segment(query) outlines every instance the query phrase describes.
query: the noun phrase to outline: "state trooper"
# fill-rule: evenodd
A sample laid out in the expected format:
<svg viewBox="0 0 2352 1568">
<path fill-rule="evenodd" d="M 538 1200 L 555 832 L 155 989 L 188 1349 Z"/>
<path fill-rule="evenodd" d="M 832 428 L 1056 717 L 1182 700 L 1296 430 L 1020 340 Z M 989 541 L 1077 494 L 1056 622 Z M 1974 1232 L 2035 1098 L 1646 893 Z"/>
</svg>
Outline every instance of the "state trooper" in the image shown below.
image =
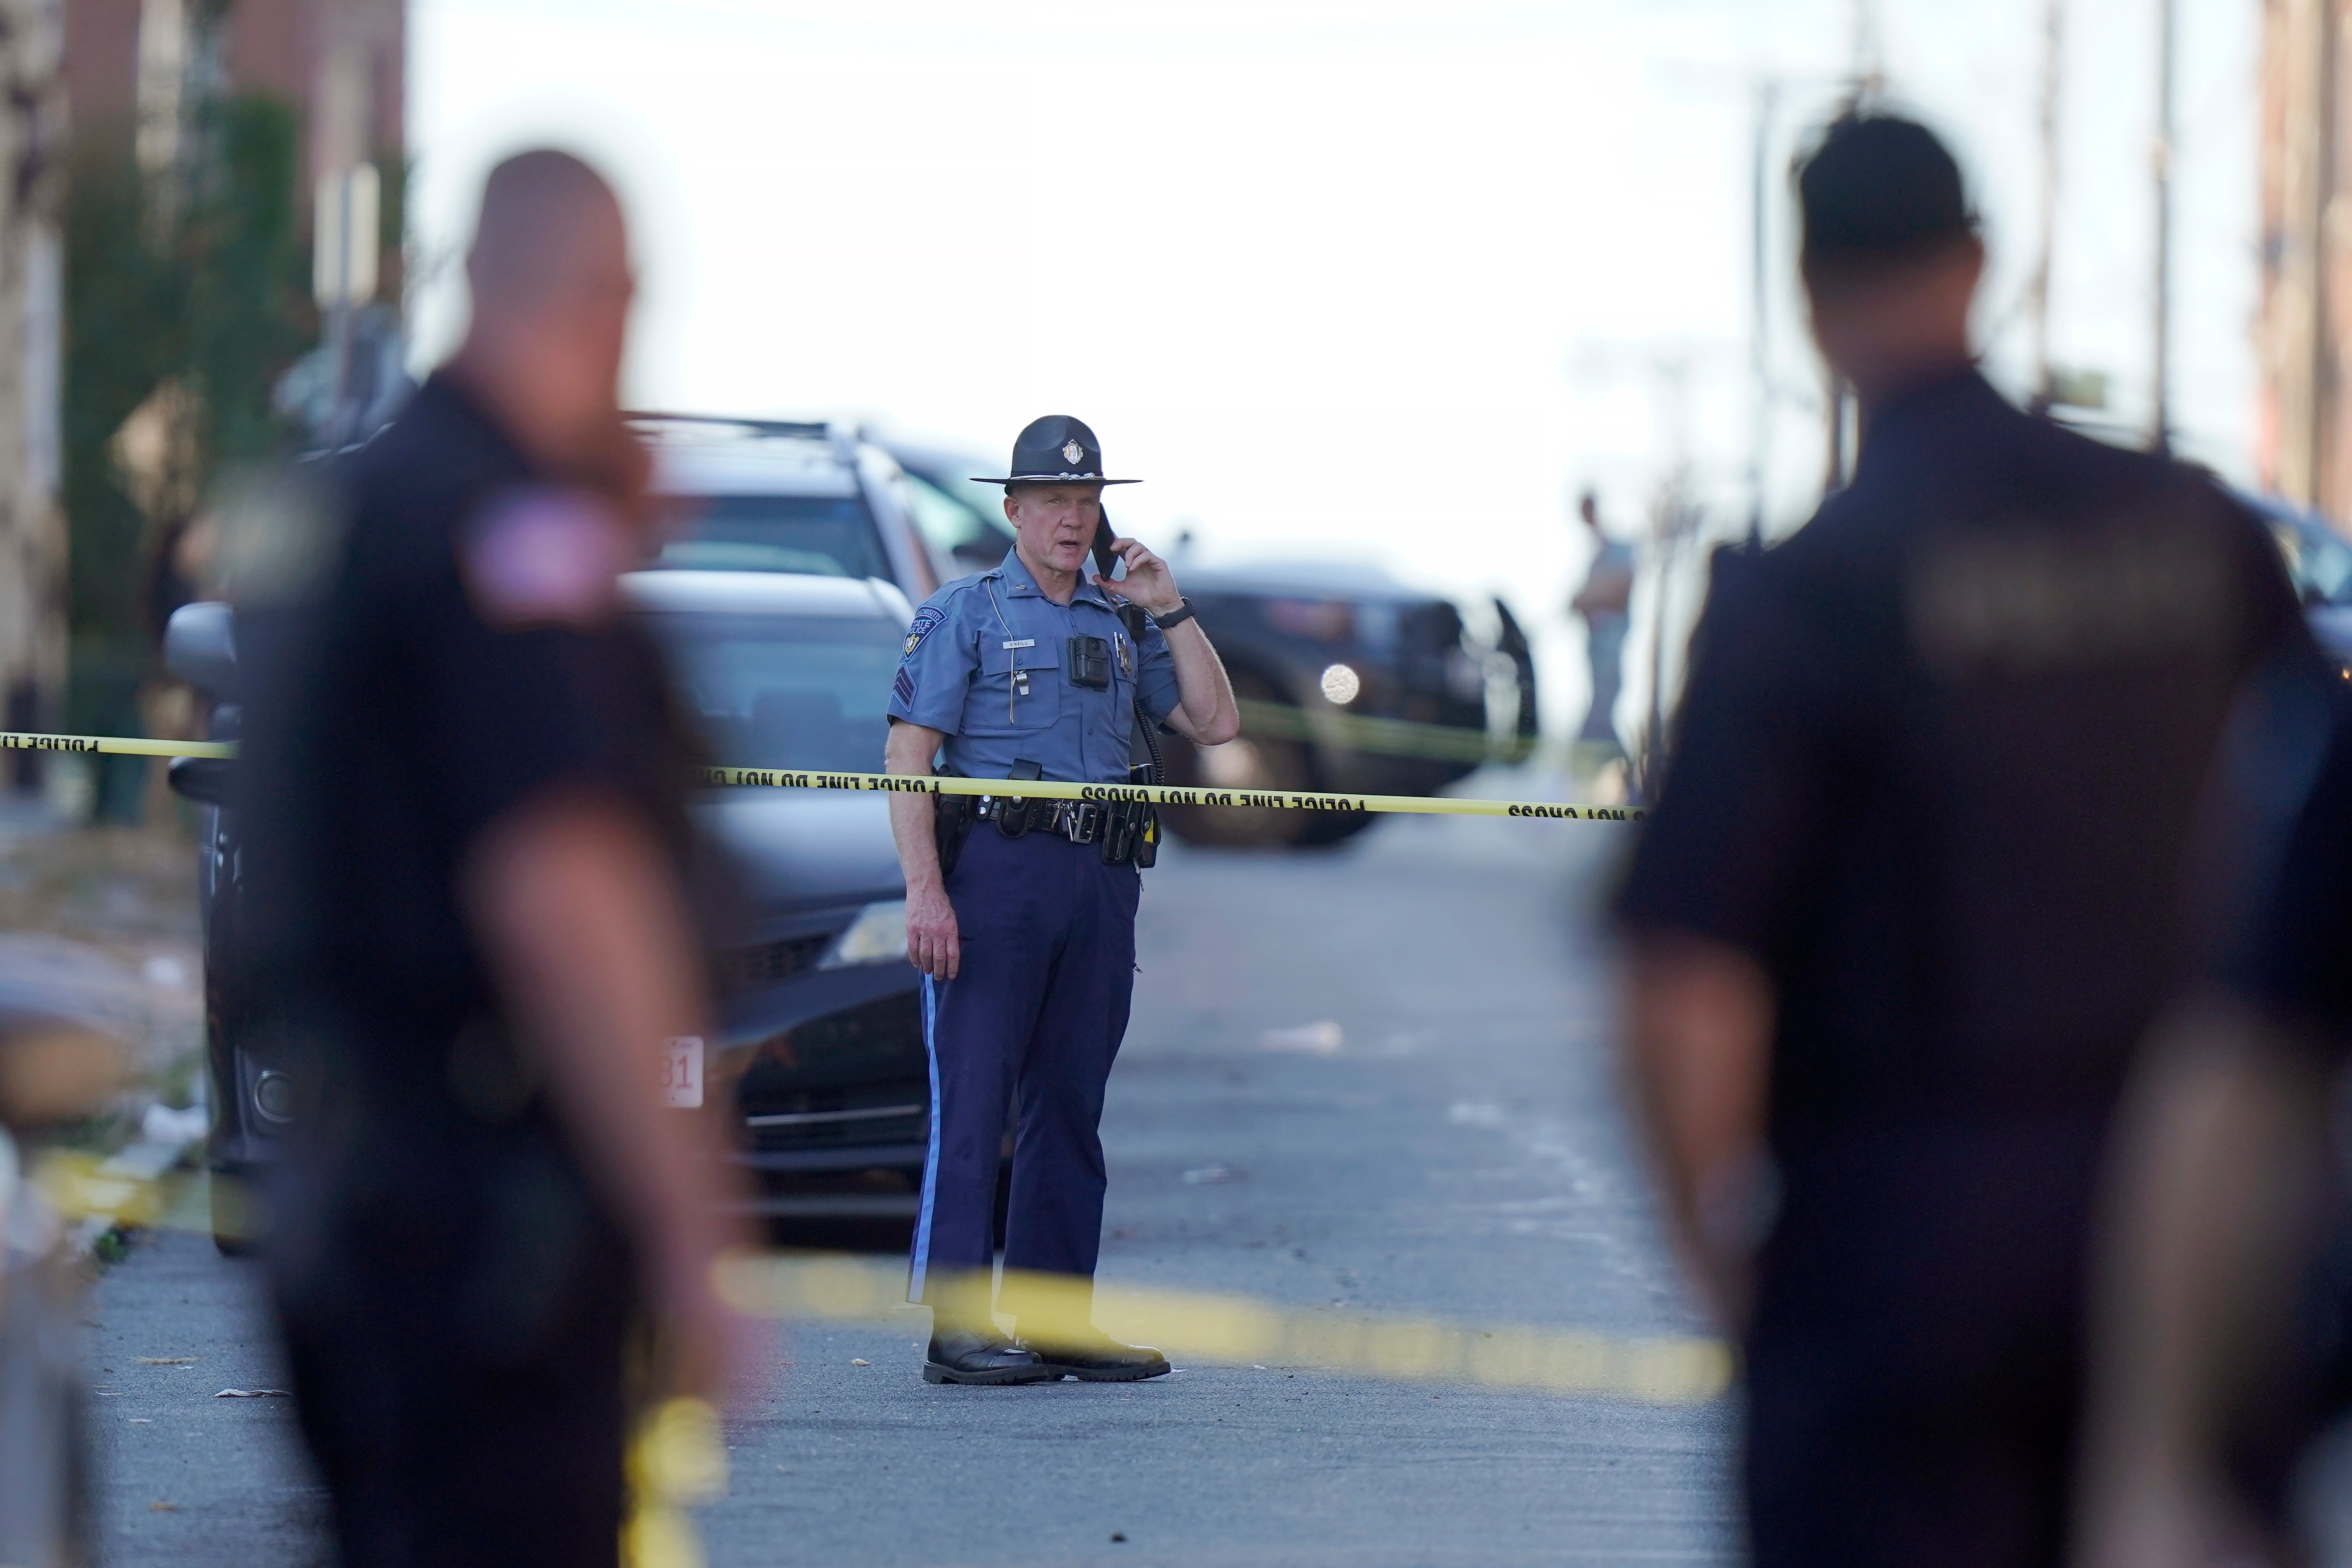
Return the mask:
<svg viewBox="0 0 2352 1568">
<path fill-rule="evenodd" d="M 934 1308 L 925 1380 L 984 1385 L 1149 1378 L 1170 1370 L 1159 1351 L 1114 1343 L 1067 1305 L 1090 1302 L 1106 1182 L 1098 1126 L 1108 1073 L 1126 1029 L 1136 965 L 1133 922 L 1154 832 L 1142 810 L 1075 801 L 909 794 L 891 798 L 893 828 L 908 888 L 908 958 L 923 974 L 923 1013 L 932 1082 L 931 1130 L 910 1269 L 909 1301 Z M 1002 482 L 1017 543 L 996 569 L 948 584 L 921 606 L 910 627 L 890 703 L 887 765 L 891 773 L 1126 784 L 1139 723 L 1218 746 L 1239 731 L 1232 685 L 1165 562 L 1135 539 L 1112 535 L 1101 503 L 1107 479 L 1096 434 L 1076 418 L 1048 415 L 1022 431 Z M 1024 1342 L 1000 1333 L 990 1312 L 994 1197 L 1009 1100 L 1016 1117 L 1001 1305 Z M 1056 1275 L 1068 1287 L 1049 1309 L 1038 1283 Z"/>
</svg>

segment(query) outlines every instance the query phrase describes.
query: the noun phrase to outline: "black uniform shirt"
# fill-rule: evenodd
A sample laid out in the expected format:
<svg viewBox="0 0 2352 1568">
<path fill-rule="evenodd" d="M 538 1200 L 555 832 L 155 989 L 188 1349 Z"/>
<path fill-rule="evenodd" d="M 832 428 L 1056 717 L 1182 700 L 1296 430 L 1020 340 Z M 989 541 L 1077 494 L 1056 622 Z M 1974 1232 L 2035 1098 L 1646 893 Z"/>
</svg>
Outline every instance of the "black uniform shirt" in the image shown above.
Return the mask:
<svg viewBox="0 0 2352 1568">
<path fill-rule="evenodd" d="M 1997 1243 L 2044 1180 L 2054 1245 L 2132 1050 L 2181 957 L 2184 854 L 2224 722 L 2243 676 L 2273 653 L 2306 647 L 2292 591 L 2260 526 L 2192 470 L 2097 444 L 2013 410 L 1972 371 L 1911 392 L 1874 417 L 1853 481 L 1795 536 L 1727 576 L 1699 630 L 1670 777 L 1636 851 L 1618 913 L 1634 929 L 1681 929 L 1732 946 L 1759 960 L 1777 991 L 1768 1132 L 1784 1179 L 1783 1228 L 1811 1222 L 1832 1270 L 1859 1266 L 1874 1236 L 1905 1231 L 1924 1255 Z M 2001 1139 L 2053 1121 L 2072 1127 L 2047 1167 Z"/>
<path fill-rule="evenodd" d="M 614 526 L 605 560 L 593 505 L 542 482 L 510 442 L 446 378 L 435 377 L 391 427 L 341 463 L 345 532 L 323 591 L 262 641 L 268 654 L 246 729 L 251 770 L 239 802 L 252 841 L 248 888 L 257 985 L 289 1016 L 317 1015 L 349 1049 L 334 1067 L 382 1103 L 430 1113 L 467 1095 L 467 1067 L 451 1062 L 452 1041 L 478 1025 L 498 1031 L 499 1012 L 480 947 L 460 908 L 457 874 L 486 828 L 522 804 L 566 790 L 594 791 L 635 806 L 681 858 L 690 852 L 683 801 L 692 759 L 671 711 L 661 658 L 642 630 L 622 618 L 572 613 L 625 561 L 626 536 Z"/>
</svg>

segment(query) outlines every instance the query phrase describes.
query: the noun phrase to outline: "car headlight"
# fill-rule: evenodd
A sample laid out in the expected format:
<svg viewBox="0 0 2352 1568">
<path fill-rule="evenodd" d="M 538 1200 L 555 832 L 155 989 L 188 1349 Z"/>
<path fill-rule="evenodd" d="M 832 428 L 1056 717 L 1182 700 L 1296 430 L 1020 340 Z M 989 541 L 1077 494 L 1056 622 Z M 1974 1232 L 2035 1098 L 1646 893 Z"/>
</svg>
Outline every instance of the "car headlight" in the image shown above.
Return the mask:
<svg viewBox="0 0 2352 1568">
<path fill-rule="evenodd" d="M 820 962 L 821 969 L 905 960 L 907 954 L 907 907 L 904 900 L 874 903 L 865 906 Z"/>
</svg>

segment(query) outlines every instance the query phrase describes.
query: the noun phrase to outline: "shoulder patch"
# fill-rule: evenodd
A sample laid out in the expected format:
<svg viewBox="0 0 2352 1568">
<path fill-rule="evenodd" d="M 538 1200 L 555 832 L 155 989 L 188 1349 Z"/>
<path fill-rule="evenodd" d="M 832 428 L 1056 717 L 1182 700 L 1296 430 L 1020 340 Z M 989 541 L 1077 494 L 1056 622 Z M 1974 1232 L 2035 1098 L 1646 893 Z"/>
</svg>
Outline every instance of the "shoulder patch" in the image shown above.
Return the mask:
<svg viewBox="0 0 2352 1568">
<path fill-rule="evenodd" d="M 606 621 L 617 606 L 617 579 L 628 565 L 628 536 L 621 520 L 597 498 L 575 490 L 539 486 L 507 492 L 489 500 L 458 538 L 459 570 L 474 611 L 489 625 L 510 629 L 550 624 L 589 625 Z"/>
<path fill-rule="evenodd" d="M 928 603 L 916 615 L 904 643 L 904 655 L 911 656 L 929 632 L 947 619 L 946 611 Z"/>
</svg>

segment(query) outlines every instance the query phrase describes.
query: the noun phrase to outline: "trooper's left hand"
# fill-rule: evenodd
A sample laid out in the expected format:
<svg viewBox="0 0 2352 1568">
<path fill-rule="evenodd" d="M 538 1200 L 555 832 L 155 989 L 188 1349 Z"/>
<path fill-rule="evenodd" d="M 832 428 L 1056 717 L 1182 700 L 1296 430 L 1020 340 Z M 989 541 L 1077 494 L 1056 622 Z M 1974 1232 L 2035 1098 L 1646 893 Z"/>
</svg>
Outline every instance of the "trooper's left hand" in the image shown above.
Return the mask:
<svg viewBox="0 0 2352 1568">
<path fill-rule="evenodd" d="M 1115 599 L 1129 601 L 1155 615 L 1174 612 L 1182 601 L 1172 574 L 1167 563 L 1135 538 L 1114 538 L 1111 548 L 1126 565 L 1126 577 L 1116 580 L 1096 573 L 1089 580 Z"/>
</svg>

